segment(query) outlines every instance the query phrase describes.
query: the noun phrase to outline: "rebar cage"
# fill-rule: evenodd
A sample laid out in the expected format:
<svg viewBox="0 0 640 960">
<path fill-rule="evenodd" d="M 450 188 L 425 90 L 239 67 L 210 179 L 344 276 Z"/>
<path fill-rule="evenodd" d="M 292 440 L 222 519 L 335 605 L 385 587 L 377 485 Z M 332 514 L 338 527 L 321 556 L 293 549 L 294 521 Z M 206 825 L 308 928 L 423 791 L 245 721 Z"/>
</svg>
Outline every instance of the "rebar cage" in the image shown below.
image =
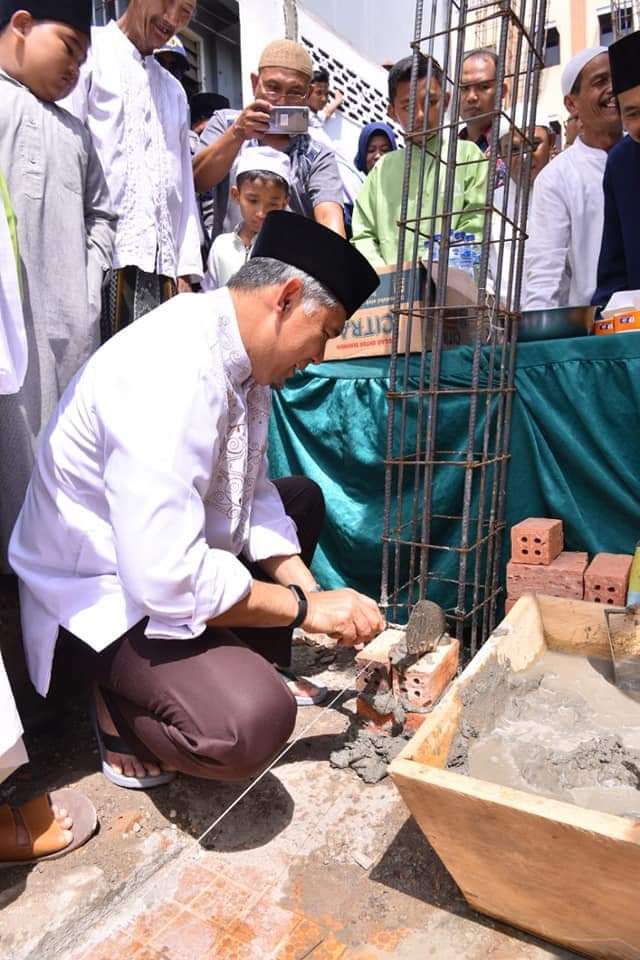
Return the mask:
<svg viewBox="0 0 640 960">
<path fill-rule="evenodd" d="M 494 627 L 501 588 L 501 557 L 518 317 L 538 89 L 543 57 L 546 0 L 431 0 L 417 0 L 410 86 L 409 115 L 400 221 L 394 312 L 395 318 L 389 376 L 381 603 L 389 619 L 403 623 L 419 599 L 433 599 L 444 607 L 451 629 L 472 655 Z M 449 264 L 457 243 L 451 232 L 465 217 L 464 185 L 468 167 L 479 162 L 459 148 L 461 85 L 464 57 L 479 41 L 491 44 L 497 57 L 494 105 L 486 119 L 491 122 L 490 149 L 482 161 L 487 166 L 485 203 L 475 209 L 483 226 L 472 242 L 475 266 L 471 287 Z M 437 85 L 433 88 L 435 50 L 441 55 L 442 93 L 433 126 Z M 506 170 L 505 185 L 495 189 L 499 153 Z M 426 83 L 418 80 L 418 65 L 423 54 L 428 58 Z M 463 348 L 449 354 L 448 347 L 461 343 Z"/>
</svg>

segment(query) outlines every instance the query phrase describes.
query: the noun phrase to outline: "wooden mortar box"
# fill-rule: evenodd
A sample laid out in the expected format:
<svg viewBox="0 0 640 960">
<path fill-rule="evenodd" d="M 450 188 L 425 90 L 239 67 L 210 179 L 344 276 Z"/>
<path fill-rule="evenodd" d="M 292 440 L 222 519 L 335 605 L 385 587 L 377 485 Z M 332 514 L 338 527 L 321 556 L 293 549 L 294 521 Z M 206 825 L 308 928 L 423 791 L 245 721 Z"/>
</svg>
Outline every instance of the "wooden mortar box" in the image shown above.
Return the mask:
<svg viewBox="0 0 640 960">
<path fill-rule="evenodd" d="M 499 665 L 516 672 L 527 669 L 547 648 L 582 657 L 610 657 L 602 605 L 569 599 L 528 595 L 520 599 L 390 766 L 390 774 L 416 821 L 471 905 L 476 910 L 587 956 L 611 960 L 631 960 L 640 956 L 640 911 L 636 900 L 640 873 L 640 822 L 487 782 L 444 769 L 451 745 L 461 723 L 463 711 L 461 692 L 495 658 Z"/>
</svg>

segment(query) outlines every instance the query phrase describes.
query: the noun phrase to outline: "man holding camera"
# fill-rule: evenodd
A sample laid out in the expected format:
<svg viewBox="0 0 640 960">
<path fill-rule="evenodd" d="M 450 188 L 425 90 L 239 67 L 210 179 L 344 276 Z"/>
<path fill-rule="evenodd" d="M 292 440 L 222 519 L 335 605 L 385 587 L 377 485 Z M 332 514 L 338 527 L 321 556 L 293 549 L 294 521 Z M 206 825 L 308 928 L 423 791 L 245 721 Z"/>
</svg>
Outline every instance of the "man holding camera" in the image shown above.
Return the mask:
<svg viewBox="0 0 640 960">
<path fill-rule="evenodd" d="M 213 237 L 234 229 L 241 219 L 237 204 L 230 197 L 230 183 L 241 152 L 247 147 L 265 145 L 287 153 L 291 166 L 289 205 L 292 211 L 308 217 L 344 236 L 345 232 L 342 203 L 343 189 L 334 154 L 330 148 L 311 139 L 307 133 L 291 135 L 284 127 L 275 132 L 273 122 L 277 117 L 276 107 L 306 107 L 313 69 L 310 55 L 303 46 L 290 40 L 279 40 L 269 44 L 261 54 L 257 74 L 252 74 L 251 79 L 255 100 L 242 111 L 224 110 L 215 112 L 201 136 L 202 147 L 196 155 L 193 164 L 196 188 L 200 194 L 215 187 L 216 197 Z"/>
</svg>

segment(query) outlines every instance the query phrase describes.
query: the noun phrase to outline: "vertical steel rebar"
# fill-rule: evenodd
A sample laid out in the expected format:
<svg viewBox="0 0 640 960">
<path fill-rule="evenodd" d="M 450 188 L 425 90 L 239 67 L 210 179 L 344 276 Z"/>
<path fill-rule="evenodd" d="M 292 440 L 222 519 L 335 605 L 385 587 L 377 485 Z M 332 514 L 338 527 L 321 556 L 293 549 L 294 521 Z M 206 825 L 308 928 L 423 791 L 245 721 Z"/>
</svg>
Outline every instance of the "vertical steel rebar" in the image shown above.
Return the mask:
<svg viewBox="0 0 640 960">
<path fill-rule="evenodd" d="M 408 287 L 396 283 L 393 309 L 395 319 L 389 379 L 385 472 L 381 603 L 392 619 L 405 619 L 417 599 L 429 596 L 445 605 L 452 632 L 465 641 L 467 652 L 472 654 L 493 628 L 499 591 L 517 331 L 536 110 L 547 0 L 450 0 L 442 5 L 444 27 L 438 24 L 439 0 L 433 0 L 426 18 L 424 0 L 416 0 L 409 109 L 411 134 L 407 139 L 399 229 L 397 276 L 407 269 Z M 450 231 L 464 212 L 465 160 L 457 146 L 462 66 L 481 29 L 483 37 L 495 39 L 497 59 L 495 101 L 490 115 L 491 147 L 486 159 L 487 178 L 482 235 L 475 302 L 455 308 L 448 293 Z M 443 95 L 435 130 L 428 125 L 428 101 L 435 44 L 444 38 Z M 451 378 L 445 354 L 459 334 L 468 371 L 463 383 Z M 462 398 L 467 403 L 466 429 L 450 450 L 450 424 Z M 418 70 L 421 56 L 429 57 L 422 125 L 418 123 Z M 410 357 L 411 332 L 419 327 L 423 339 L 420 357 Z M 495 188 L 499 150 L 508 170 L 504 187 Z M 440 259 L 435 269 L 433 236 L 441 233 Z M 430 177 L 432 196 L 425 194 L 425 178 Z M 427 297 L 418 293 L 423 272 Z M 448 112 L 444 94 L 451 94 Z M 503 100 L 503 82 L 509 91 Z"/>
</svg>

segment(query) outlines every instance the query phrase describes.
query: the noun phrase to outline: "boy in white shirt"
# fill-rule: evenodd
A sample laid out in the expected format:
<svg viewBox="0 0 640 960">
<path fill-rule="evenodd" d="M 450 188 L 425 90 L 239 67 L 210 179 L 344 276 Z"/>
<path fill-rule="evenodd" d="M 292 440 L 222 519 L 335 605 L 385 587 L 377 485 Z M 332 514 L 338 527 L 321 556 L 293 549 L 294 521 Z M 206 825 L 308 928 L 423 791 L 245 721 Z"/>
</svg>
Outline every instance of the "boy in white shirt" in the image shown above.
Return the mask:
<svg viewBox="0 0 640 960">
<path fill-rule="evenodd" d="M 242 218 L 240 223 L 233 231 L 219 235 L 213 242 L 207 261 L 207 272 L 202 284 L 202 291 L 208 291 L 226 286 L 228 281 L 250 257 L 254 242 L 268 213 L 273 210 L 283 210 L 287 208 L 290 182 L 290 159 L 284 152 L 267 147 L 249 147 L 240 154 L 235 173 L 235 185 L 231 187 L 231 198 L 239 205 Z"/>
</svg>

